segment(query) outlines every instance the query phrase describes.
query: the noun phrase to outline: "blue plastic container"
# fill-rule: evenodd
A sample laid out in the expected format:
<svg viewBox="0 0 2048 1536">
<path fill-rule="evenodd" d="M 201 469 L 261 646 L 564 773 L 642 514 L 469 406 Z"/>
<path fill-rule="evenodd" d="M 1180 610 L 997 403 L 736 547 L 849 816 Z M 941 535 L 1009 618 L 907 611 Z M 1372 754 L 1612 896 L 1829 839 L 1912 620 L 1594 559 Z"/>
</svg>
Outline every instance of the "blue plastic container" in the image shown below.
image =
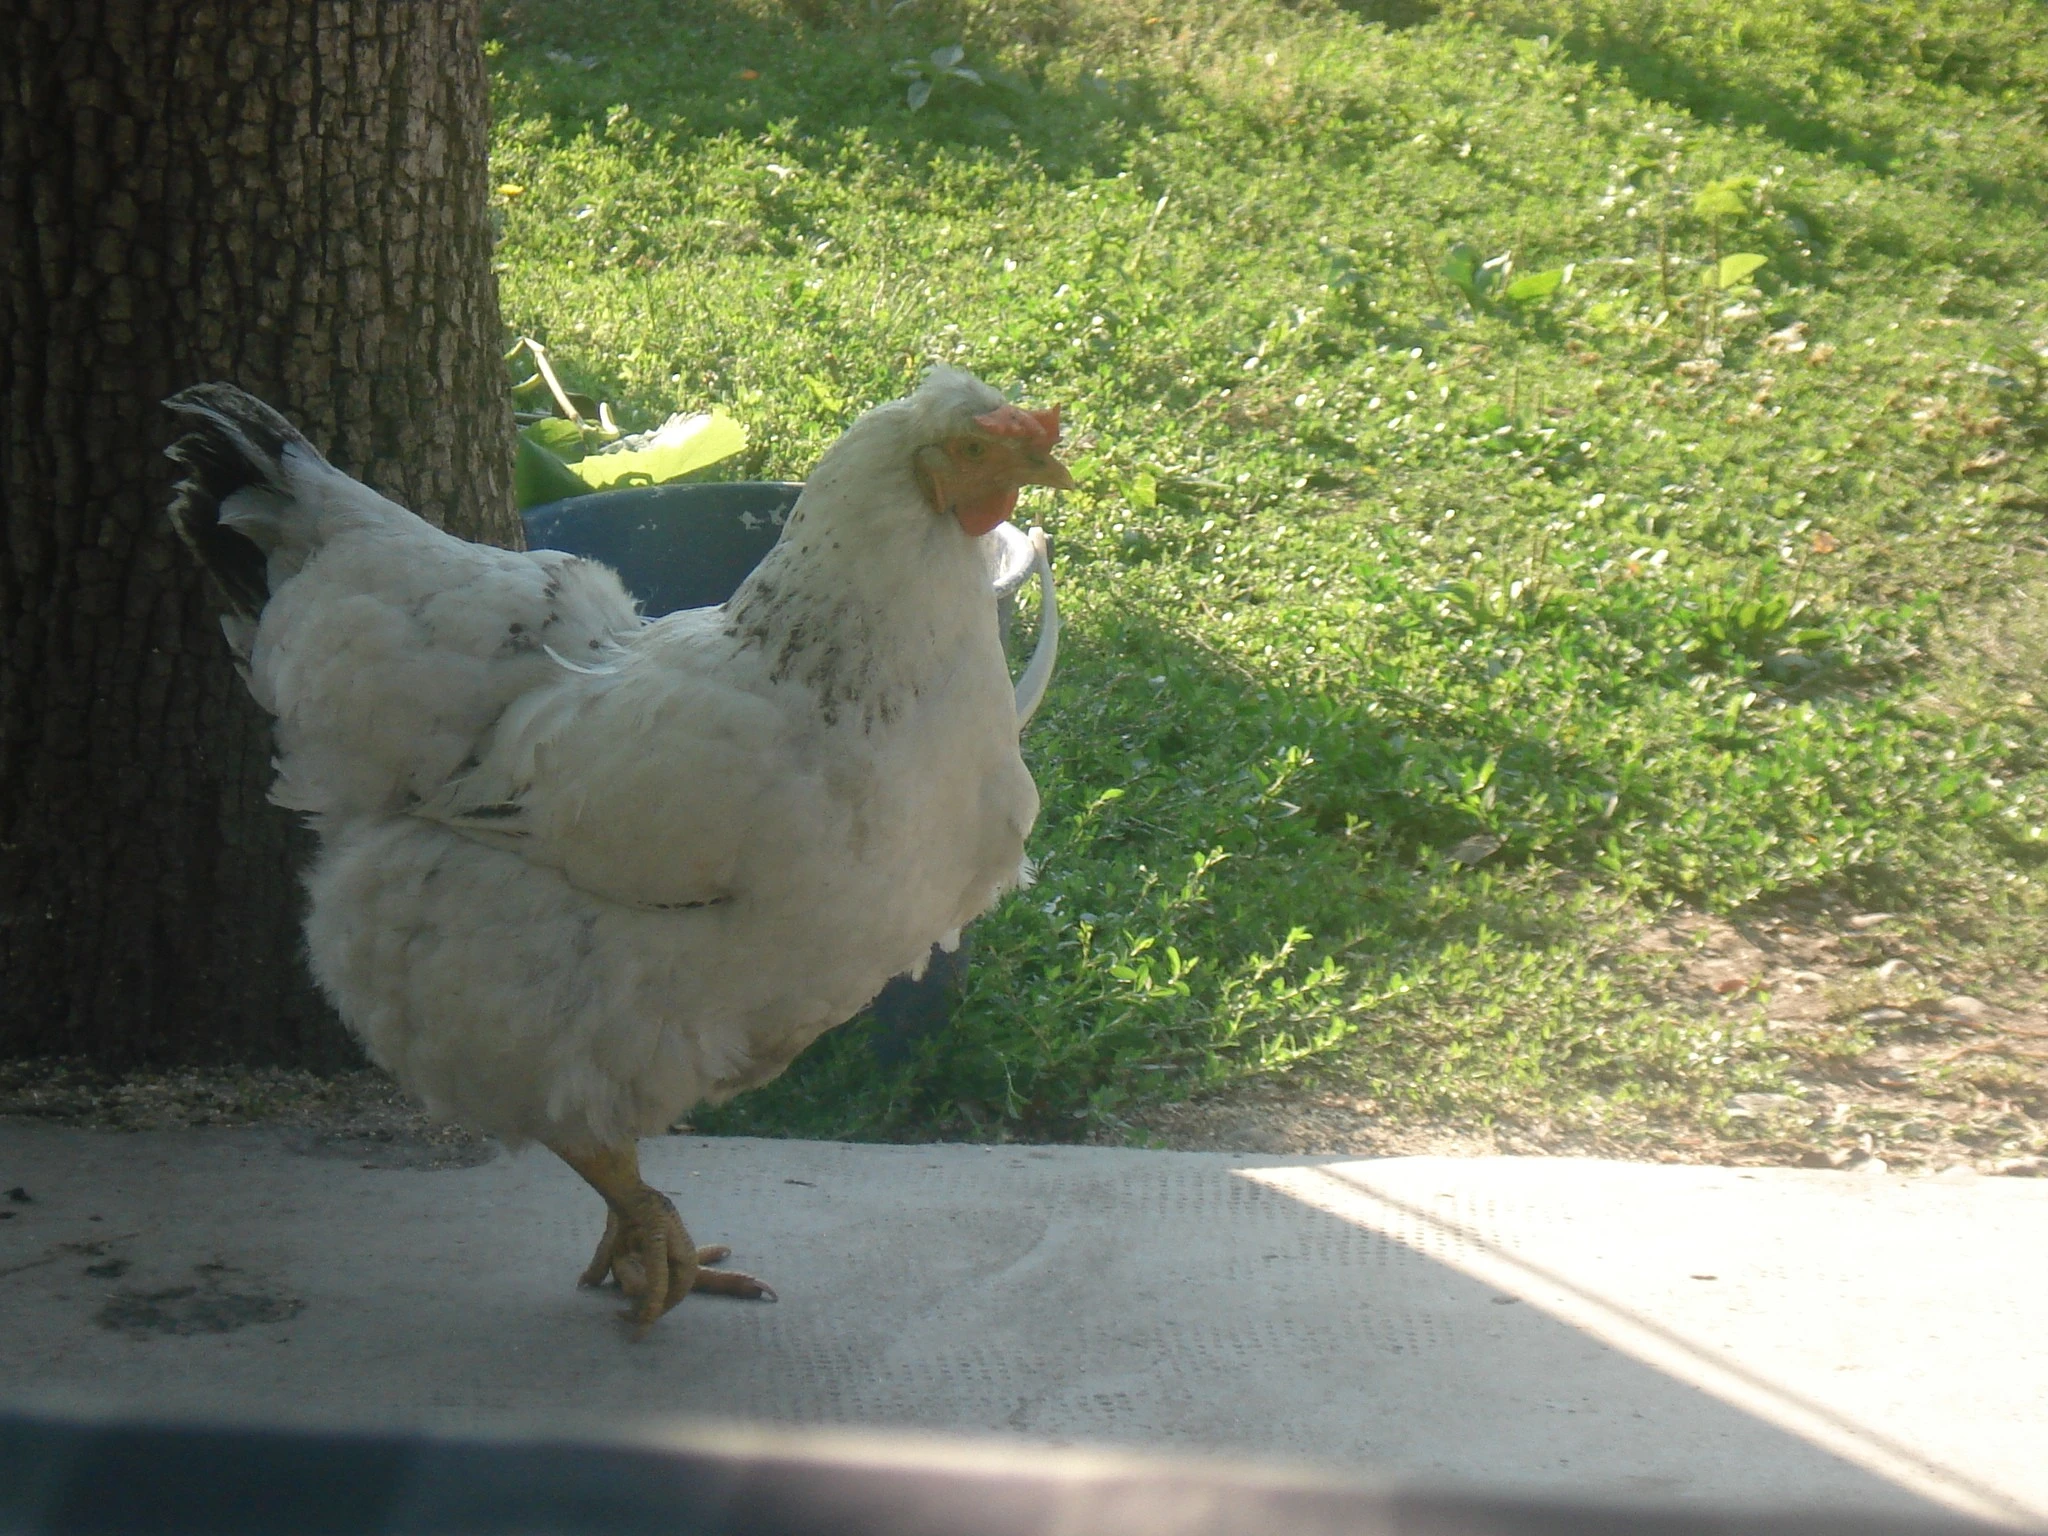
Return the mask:
<svg viewBox="0 0 2048 1536">
<path fill-rule="evenodd" d="M 797 482 L 730 482 L 668 485 L 599 492 L 533 508 L 523 514 L 528 545 L 562 550 L 598 560 L 616 570 L 649 617 L 723 603 L 773 546 L 803 487 Z"/>
</svg>

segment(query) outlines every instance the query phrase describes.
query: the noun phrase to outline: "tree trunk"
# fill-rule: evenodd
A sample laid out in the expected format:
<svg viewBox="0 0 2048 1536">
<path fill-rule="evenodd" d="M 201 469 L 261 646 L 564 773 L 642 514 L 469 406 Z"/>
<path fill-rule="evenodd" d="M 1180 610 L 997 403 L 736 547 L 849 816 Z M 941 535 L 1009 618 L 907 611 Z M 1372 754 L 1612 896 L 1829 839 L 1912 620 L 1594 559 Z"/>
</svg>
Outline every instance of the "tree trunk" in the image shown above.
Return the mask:
<svg viewBox="0 0 2048 1536">
<path fill-rule="evenodd" d="M 0 0 L 0 547 L 0 1055 L 82 1055 L 109 1066 L 228 1060 L 325 1066 L 359 1059 L 300 962 L 298 873 L 311 844 L 292 818 L 268 805 L 270 729 L 233 672 L 202 577 L 163 516 L 171 470 L 160 451 L 177 431 L 160 398 L 194 381 L 231 380 L 282 409 L 340 466 L 429 518 L 470 536 L 517 542 L 487 198 L 487 92 L 476 0 Z"/>
</svg>

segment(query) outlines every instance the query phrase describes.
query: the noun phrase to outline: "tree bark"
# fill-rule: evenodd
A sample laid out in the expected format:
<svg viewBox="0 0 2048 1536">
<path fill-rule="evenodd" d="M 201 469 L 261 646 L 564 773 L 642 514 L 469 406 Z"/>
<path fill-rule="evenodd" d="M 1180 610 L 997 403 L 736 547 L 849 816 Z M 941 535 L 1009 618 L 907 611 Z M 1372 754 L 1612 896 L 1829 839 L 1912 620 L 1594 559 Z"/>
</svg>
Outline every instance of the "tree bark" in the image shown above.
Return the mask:
<svg viewBox="0 0 2048 1536">
<path fill-rule="evenodd" d="M 470 537 L 518 541 L 487 197 L 488 100 L 476 0 L 0 0 L 0 482 L 0 1055 L 83 1055 L 108 1066 L 230 1060 L 327 1066 L 359 1058 L 300 963 L 298 871 L 311 839 L 268 801 L 270 729 L 232 669 L 203 580 L 163 516 L 171 469 L 160 453 L 177 429 L 158 401 L 194 381 L 231 380 L 284 410 L 337 464 L 420 513 Z"/>
</svg>

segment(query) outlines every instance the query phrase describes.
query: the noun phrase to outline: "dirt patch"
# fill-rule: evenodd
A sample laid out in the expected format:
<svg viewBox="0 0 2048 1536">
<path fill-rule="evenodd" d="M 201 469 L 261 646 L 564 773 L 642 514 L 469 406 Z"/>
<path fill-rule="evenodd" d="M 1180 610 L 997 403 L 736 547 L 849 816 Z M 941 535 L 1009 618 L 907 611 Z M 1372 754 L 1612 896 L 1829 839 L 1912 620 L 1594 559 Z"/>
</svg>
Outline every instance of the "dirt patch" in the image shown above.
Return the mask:
<svg viewBox="0 0 2048 1536">
<path fill-rule="evenodd" d="M 131 1130 L 268 1125 L 288 1128 L 284 1146 L 303 1155 L 350 1160 L 371 1168 L 437 1169 L 476 1166 L 498 1155 L 495 1140 L 433 1119 L 411 1102 L 387 1075 L 369 1068 L 328 1077 L 280 1069 L 237 1069 L 110 1075 L 73 1060 L 0 1062 L 0 1115 L 57 1124 Z"/>
<path fill-rule="evenodd" d="M 420 1124 L 410 1128 L 394 1128 L 386 1124 L 353 1122 L 291 1133 L 284 1140 L 288 1149 L 300 1155 L 352 1162 L 365 1169 L 409 1169 L 422 1170 L 472 1167 L 491 1161 L 498 1153 L 498 1144 L 492 1139 L 473 1135 L 459 1127 L 437 1125 L 414 1112 Z"/>
<path fill-rule="evenodd" d="M 117 1291 L 104 1302 L 96 1319 L 106 1329 L 138 1335 L 185 1335 L 229 1333 L 252 1325 L 282 1323 L 304 1311 L 304 1301 L 263 1288 L 247 1289 L 232 1288 L 233 1267 L 216 1262 L 194 1266 L 195 1282 L 152 1289 Z M 108 1276 L 111 1265 L 88 1266 L 87 1275 Z"/>
<path fill-rule="evenodd" d="M 1783 1091 L 1737 1093 L 1685 1125 L 1607 1116 L 1599 1126 L 1513 1121 L 1461 1124 L 1419 1122 L 1345 1089 L 1340 1068 L 1315 1081 L 1266 1082 L 1143 1113 L 1134 1128 L 1157 1144 L 1175 1148 L 1342 1155 L 1601 1155 L 1645 1160 L 1844 1168 L 1864 1172 L 1934 1172 L 1956 1167 L 2014 1176 L 2048 1176 L 2048 979 L 2032 973 L 1981 974 L 1951 960 L 1940 935 L 1918 919 L 1816 901 L 1732 920 L 1685 912 L 1638 935 L 1636 952 L 1669 956 L 1672 962 L 1656 1003 L 1675 1012 L 1714 1017 L 1783 1069 Z"/>
</svg>

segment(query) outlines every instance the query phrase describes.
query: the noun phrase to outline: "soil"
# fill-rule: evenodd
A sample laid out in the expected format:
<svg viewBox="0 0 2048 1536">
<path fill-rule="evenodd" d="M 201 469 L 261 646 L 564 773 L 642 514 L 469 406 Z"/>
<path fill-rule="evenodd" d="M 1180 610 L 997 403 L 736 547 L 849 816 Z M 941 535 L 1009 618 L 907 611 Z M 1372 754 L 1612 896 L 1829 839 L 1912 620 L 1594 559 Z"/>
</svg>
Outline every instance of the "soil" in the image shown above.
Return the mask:
<svg viewBox="0 0 2048 1536">
<path fill-rule="evenodd" d="M 385 1073 L 369 1068 L 328 1076 L 282 1069 L 183 1070 L 110 1076 L 76 1060 L 0 1061 L 0 1118 L 118 1130 L 266 1125 L 286 1128 L 285 1145 L 304 1155 L 352 1159 L 368 1167 L 432 1168 L 474 1166 L 495 1156 L 494 1140 L 436 1120 L 414 1105 Z"/>
</svg>

